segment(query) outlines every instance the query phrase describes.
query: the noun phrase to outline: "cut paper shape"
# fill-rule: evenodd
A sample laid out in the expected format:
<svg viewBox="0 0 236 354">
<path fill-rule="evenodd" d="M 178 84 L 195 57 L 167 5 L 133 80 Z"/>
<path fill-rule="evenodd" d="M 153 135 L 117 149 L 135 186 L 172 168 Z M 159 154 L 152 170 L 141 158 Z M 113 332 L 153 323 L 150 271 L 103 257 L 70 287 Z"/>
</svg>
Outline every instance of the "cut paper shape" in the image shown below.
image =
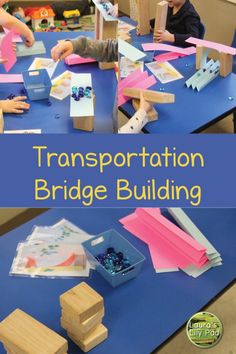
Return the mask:
<svg viewBox="0 0 236 354">
<path fill-rule="evenodd" d="M 155 59 L 158 63 L 162 63 L 167 62 L 181 58 L 186 56 L 187 55 L 176 53 L 171 52 L 169 53 L 170 52 L 166 53 L 160 54 L 154 57 L 154 61 Z"/>
<path fill-rule="evenodd" d="M 62 100 L 69 96 L 71 91 L 71 73 L 70 71 L 66 71 L 60 75 L 53 80 L 52 81 L 52 86 L 50 94 L 50 96 L 56 98 L 54 99 Z"/>
<path fill-rule="evenodd" d="M 23 41 L 20 35 L 16 33 L 13 32 L 13 41 L 14 43 L 18 43 L 23 42 Z M 5 34 L 7 34 L 11 31 L 10 30 L 4 27 L 3 27 Z"/>
<path fill-rule="evenodd" d="M 191 37 L 186 40 L 187 43 L 193 44 L 197 46 L 201 46 L 207 48 L 216 50 L 219 52 L 220 52 L 231 55 L 236 55 L 236 48 L 235 48 L 221 44 L 214 42 L 204 40 Z"/>
<path fill-rule="evenodd" d="M 138 69 L 140 69 L 143 73 L 144 66 L 144 62 L 142 61 L 138 61 L 134 62 L 129 59 L 125 57 L 122 57 L 120 61 L 120 76 L 121 78 L 125 78 L 130 75 L 130 74 Z"/>
<path fill-rule="evenodd" d="M 12 130 L 4 131 L 4 134 L 41 134 L 42 132 L 42 130 L 40 129 L 31 129 L 27 130 Z"/>
<path fill-rule="evenodd" d="M 102 15 L 105 21 L 118 21 L 118 18 L 114 17 L 109 14 L 108 13 L 109 10 L 113 8 L 113 6 L 109 1 L 105 3 L 108 9 L 108 11 L 107 12 L 105 8 L 104 8 L 102 3 L 101 3 L 97 0 L 92 0 L 95 5 L 99 11 Z"/>
<path fill-rule="evenodd" d="M 8 32 L 2 40 L 1 45 L 1 56 L 3 59 L 7 59 L 7 62 L 3 63 L 4 69 L 5 67 L 6 72 L 9 72 L 13 66 L 14 66 L 17 61 L 16 56 L 16 54 L 13 48 L 13 34 L 10 30 L 10 32 Z"/>
<path fill-rule="evenodd" d="M 33 62 L 29 68 L 28 71 L 39 70 L 46 69 L 50 78 L 51 78 L 58 64 L 58 62 L 55 63 L 53 60 L 54 59 L 46 58 L 35 58 Z"/>
<path fill-rule="evenodd" d="M 36 41 L 31 47 L 27 47 L 24 43 L 18 43 L 16 46 L 16 53 L 17 57 L 32 56 L 43 54 L 47 53 L 43 42 L 41 41 Z"/>
<path fill-rule="evenodd" d="M 23 83 L 23 78 L 22 74 L 0 74 L 0 83 Z"/>
<path fill-rule="evenodd" d="M 69 55 L 66 59 L 65 57 L 65 63 L 70 66 L 72 65 L 76 65 L 90 63 L 96 62 L 96 60 L 91 58 L 82 58 L 81 56 L 74 54 Z"/>
<path fill-rule="evenodd" d="M 133 46 L 126 42 L 121 39 L 118 40 L 119 53 L 126 57 L 132 61 L 135 61 L 133 62 L 140 60 L 146 56 L 146 54 L 141 51 Z"/>
<path fill-rule="evenodd" d="M 196 48 L 194 47 L 185 48 L 181 48 L 174 46 L 166 44 L 160 43 L 143 43 L 142 46 L 144 51 L 164 51 L 182 54 L 184 55 L 188 55 L 195 54 L 196 52 Z"/>
<path fill-rule="evenodd" d="M 169 83 L 183 78 L 183 77 L 169 62 L 161 63 L 154 61 L 154 62 L 147 64 L 146 65 L 146 66 L 157 79 L 163 84 Z"/>
<path fill-rule="evenodd" d="M 123 89 L 130 83 L 135 79 L 139 77 L 142 73 L 143 72 L 139 69 L 138 69 L 132 73 L 126 78 L 120 81 L 119 84 L 118 89 L 118 93 L 122 93 Z M 147 73 L 146 74 L 147 76 Z"/>
</svg>

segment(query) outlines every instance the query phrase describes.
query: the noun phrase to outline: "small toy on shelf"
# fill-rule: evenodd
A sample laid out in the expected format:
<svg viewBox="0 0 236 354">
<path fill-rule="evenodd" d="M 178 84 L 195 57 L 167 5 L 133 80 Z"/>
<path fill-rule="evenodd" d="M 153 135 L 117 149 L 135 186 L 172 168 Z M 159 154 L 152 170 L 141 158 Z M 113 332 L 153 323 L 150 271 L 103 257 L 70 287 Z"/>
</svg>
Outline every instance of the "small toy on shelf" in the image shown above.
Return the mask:
<svg viewBox="0 0 236 354">
<path fill-rule="evenodd" d="M 47 6 L 43 7 L 35 8 L 31 10 L 32 27 L 35 31 L 36 30 L 43 28 L 48 28 L 52 26 L 54 26 L 54 18 L 55 14 L 53 10 L 50 6 Z"/>
<path fill-rule="evenodd" d="M 80 21 L 80 12 L 77 8 L 76 10 L 66 11 L 63 12 L 63 14 L 64 20 L 66 24 L 68 29 L 74 29 L 81 28 Z"/>
<path fill-rule="evenodd" d="M 75 344 L 79 346 L 82 351 L 87 352 L 89 351 L 105 340 L 108 336 L 108 329 L 101 323 L 104 316 L 104 302 L 102 296 L 100 295 L 86 283 L 83 282 L 60 296 L 60 302 L 62 310 L 61 323 L 62 328 L 66 330 L 69 337 Z"/>
<path fill-rule="evenodd" d="M 22 22 L 26 24 L 27 23 L 31 21 L 31 17 L 27 15 L 26 15 L 25 11 L 22 7 L 18 6 L 16 6 L 12 8 L 11 13 L 11 14 Z"/>
</svg>

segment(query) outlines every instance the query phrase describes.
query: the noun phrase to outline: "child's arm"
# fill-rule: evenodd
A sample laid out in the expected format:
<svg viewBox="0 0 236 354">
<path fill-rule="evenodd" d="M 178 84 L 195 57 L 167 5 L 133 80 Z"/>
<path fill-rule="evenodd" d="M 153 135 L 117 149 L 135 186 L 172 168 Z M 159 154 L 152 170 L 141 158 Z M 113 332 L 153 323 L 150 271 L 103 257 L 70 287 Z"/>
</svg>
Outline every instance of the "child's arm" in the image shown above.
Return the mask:
<svg viewBox="0 0 236 354">
<path fill-rule="evenodd" d="M 18 96 L 20 97 L 16 97 L 11 100 L 4 100 L 0 101 L 0 109 L 1 109 L 3 113 L 9 113 L 20 114 L 24 113 L 24 110 L 28 110 L 30 107 L 31 106 L 27 103 L 23 101 L 27 99 L 27 97 L 23 96 Z"/>
<path fill-rule="evenodd" d="M 67 56 L 73 53 L 85 58 L 93 58 L 100 62 L 109 62 L 118 61 L 118 40 L 95 40 L 85 37 L 79 37 L 74 40 L 61 42 L 52 49 L 51 54 L 54 61 L 60 60 L 64 60 Z"/>
<path fill-rule="evenodd" d="M 25 42 L 27 46 L 32 46 L 34 43 L 34 36 L 30 29 L 22 22 L 13 16 L 7 13 L 4 9 L 0 8 L 0 22 L 1 26 L 8 28 L 6 29 L 14 30 L 25 38 Z"/>
</svg>

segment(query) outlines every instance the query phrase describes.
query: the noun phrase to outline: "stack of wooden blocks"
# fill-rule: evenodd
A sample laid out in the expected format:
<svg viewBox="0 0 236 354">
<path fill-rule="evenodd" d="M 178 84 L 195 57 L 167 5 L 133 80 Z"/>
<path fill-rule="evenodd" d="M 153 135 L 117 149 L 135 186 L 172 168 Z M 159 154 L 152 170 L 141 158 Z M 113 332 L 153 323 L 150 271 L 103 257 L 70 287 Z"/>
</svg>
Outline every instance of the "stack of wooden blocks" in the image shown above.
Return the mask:
<svg viewBox="0 0 236 354">
<path fill-rule="evenodd" d="M 7 354 L 66 354 L 68 349 L 68 345 L 67 341 L 56 333 L 27 314 L 19 309 L 17 309 L 5 319 L 0 323 L 0 340 L 3 344 L 6 350 Z"/>
<path fill-rule="evenodd" d="M 0 112 L 0 133 L 1 135 L 4 131 L 4 124 L 3 113 L 1 109 Z"/>
<path fill-rule="evenodd" d="M 100 295 L 84 282 L 83 282 L 60 296 L 60 302 L 62 310 L 61 325 L 67 332 L 68 336 L 75 344 L 79 346 L 82 351 L 87 352 L 92 349 L 103 341 L 108 337 L 108 329 L 101 323 L 104 316 L 104 304 L 103 299 Z"/>
</svg>

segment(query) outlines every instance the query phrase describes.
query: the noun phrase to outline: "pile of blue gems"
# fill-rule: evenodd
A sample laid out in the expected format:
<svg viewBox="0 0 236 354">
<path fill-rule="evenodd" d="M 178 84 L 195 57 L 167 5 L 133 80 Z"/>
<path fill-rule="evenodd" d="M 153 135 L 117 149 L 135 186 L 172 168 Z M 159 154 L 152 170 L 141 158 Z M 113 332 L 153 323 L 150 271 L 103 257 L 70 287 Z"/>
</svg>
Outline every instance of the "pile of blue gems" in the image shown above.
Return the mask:
<svg viewBox="0 0 236 354">
<path fill-rule="evenodd" d="M 73 97 L 75 101 L 79 101 L 81 98 L 85 97 L 91 99 L 92 97 L 92 87 L 87 86 L 86 88 L 82 87 L 78 87 L 74 86 L 72 88 L 72 99 Z"/>
<path fill-rule="evenodd" d="M 130 267 L 131 266 L 130 262 L 128 258 L 124 258 L 124 256 L 122 252 L 116 252 L 114 248 L 113 247 L 109 247 L 106 252 L 107 253 L 99 254 L 96 257 L 97 261 L 103 265 L 107 271 L 111 273 L 111 274 L 115 274 Z"/>
<path fill-rule="evenodd" d="M 109 6 L 104 2 L 101 2 L 101 4 L 104 10 L 107 11 L 109 10 Z"/>
</svg>

